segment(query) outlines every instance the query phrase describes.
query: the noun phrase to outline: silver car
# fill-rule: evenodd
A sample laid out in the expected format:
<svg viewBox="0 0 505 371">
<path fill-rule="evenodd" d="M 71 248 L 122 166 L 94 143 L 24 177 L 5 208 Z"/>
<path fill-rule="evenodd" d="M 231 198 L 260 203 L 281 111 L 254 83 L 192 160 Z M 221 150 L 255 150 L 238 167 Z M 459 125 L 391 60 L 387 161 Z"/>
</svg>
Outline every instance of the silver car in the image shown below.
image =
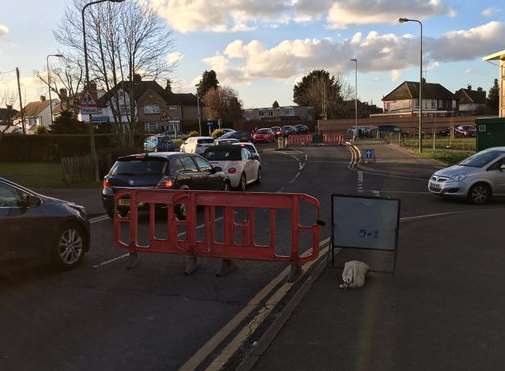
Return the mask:
<svg viewBox="0 0 505 371">
<path fill-rule="evenodd" d="M 487 149 L 469 157 L 458 164 L 435 172 L 430 179 L 428 184 L 428 188 L 431 193 L 443 196 L 448 196 L 466 198 L 471 202 L 475 204 L 483 204 L 488 202 L 493 195 L 505 195 L 505 147 L 496 147 Z"/>
</svg>

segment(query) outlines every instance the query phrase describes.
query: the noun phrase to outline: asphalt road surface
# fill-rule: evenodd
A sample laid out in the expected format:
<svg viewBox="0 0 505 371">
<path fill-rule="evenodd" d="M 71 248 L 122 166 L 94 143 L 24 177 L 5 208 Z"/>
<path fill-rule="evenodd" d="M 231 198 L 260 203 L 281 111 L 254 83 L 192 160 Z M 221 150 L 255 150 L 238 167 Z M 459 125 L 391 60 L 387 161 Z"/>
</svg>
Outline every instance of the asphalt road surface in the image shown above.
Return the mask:
<svg viewBox="0 0 505 371">
<path fill-rule="evenodd" d="M 112 225 L 110 220 L 104 219 L 92 224 L 92 247 L 81 267 L 69 272 L 56 273 L 40 267 L 3 271 L 0 276 L 0 370 L 173 370 L 178 368 L 231 319 L 252 297 L 285 267 L 281 264 L 250 262 L 238 262 L 238 271 L 224 278 L 214 277 L 220 262 L 208 260 L 200 262 L 200 268 L 193 276 L 183 276 L 183 259 L 176 256 L 142 256 L 140 265 L 134 270 L 126 271 L 124 253 L 113 246 Z M 308 193 L 321 201 L 322 218 L 329 222 L 330 205 L 329 200 L 332 193 L 355 194 L 370 194 L 396 197 L 402 200 L 402 217 L 454 211 L 467 211 L 473 207 L 461 202 L 450 202 L 434 197 L 426 192 L 426 181 L 415 178 L 370 173 L 349 169 L 350 154 L 346 147 L 313 147 L 281 152 L 263 152 L 263 184 L 249 187 L 251 191 Z M 328 227 L 323 227 L 322 240 L 328 236 Z"/>
</svg>

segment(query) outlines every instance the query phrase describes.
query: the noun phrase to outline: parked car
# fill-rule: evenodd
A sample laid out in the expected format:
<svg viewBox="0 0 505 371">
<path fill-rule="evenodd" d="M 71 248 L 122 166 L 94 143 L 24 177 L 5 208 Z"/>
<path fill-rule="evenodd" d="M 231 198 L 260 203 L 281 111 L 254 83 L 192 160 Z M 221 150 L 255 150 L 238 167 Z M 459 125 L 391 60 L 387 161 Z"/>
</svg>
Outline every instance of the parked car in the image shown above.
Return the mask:
<svg viewBox="0 0 505 371">
<path fill-rule="evenodd" d="M 276 138 L 280 136 L 281 136 L 282 132 L 281 127 L 279 126 L 275 126 L 271 127 L 271 129 L 273 132 Z"/>
<path fill-rule="evenodd" d="M 253 135 L 253 142 L 258 143 L 270 143 L 274 141 L 275 137 L 275 135 L 271 128 L 262 128 L 257 130 L 256 130 Z"/>
<path fill-rule="evenodd" d="M 229 181 L 221 168 L 212 166 L 207 160 L 199 155 L 173 152 L 171 153 L 158 153 L 138 154 L 122 157 L 117 160 L 103 180 L 102 198 L 103 206 L 107 214 L 112 218 L 114 214 L 114 195 L 117 190 L 124 187 L 133 188 L 187 189 L 198 190 L 229 190 Z M 129 199 L 124 199 L 118 207 L 118 212 L 125 214 L 129 209 Z"/>
<path fill-rule="evenodd" d="M 218 139 L 218 143 L 223 140 L 230 139 L 237 139 L 238 141 L 245 142 L 250 142 L 251 140 L 251 135 L 249 132 L 245 131 L 233 131 L 235 132 L 230 132 L 225 134 L 219 138 Z"/>
<path fill-rule="evenodd" d="M 281 135 L 284 136 L 295 135 L 296 133 L 296 128 L 290 125 L 286 125 L 281 127 Z"/>
<path fill-rule="evenodd" d="M 58 268 L 67 269 L 73 268 L 81 262 L 90 245 L 90 231 L 88 218 L 84 207 L 74 203 L 45 196 L 28 189 L 6 179 L 0 177 L 0 261 L 27 260 L 33 259 L 50 262 Z"/>
<path fill-rule="evenodd" d="M 428 188 L 431 193 L 443 196 L 466 198 L 471 202 L 475 204 L 483 204 L 488 202 L 493 195 L 505 195 L 505 147 L 496 147 L 487 149 L 469 157 L 458 164 L 435 172 L 429 181 Z"/>
<path fill-rule="evenodd" d="M 297 124 L 299 125 L 295 125 L 295 129 L 297 134 L 305 134 L 309 133 L 309 127 L 307 125 L 301 124 Z"/>
<path fill-rule="evenodd" d="M 236 130 L 229 128 L 225 128 L 221 129 L 225 134 L 235 132 Z"/>
<path fill-rule="evenodd" d="M 450 134 L 450 129 L 448 128 L 439 128 L 437 132 L 437 135 L 442 136 L 449 136 Z"/>
<path fill-rule="evenodd" d="M 469 137 L 475 137 L 476 133 L 476 130 L 474 126 L 470 125 L 460 125 L 455 128 L 455 134 L 456 136 Z"/>
<path fill-rule="evenodd" d="M 193 137 L 187 138 L 180 148 L 180 151 L 186 153 L 192 153 L 201 154 L 205 151 L 206 147 L 213 145 L 214 141 L 213 137 L 199 136 L 197 137 Z"/>
<path fill-rule="evenodd" d="M 218 138 L 214 140 L 214 145 L 232 144 L 239 143 L 240 143 L 238 139 L 232 138 L 226 138 L 224 139 Z"/>
<path fill-rule="evenodd" d="M 393 133 L 397 133 L 401 131 L 401 130 L 398 126 L 394 125 L 386 124 L 384 125 L 379 125 L 378 127 L 378 131 L 381 133 L 386 133 L 384 134 Z"/>
<path fill-rule="evenodd" d="M 229 178 L 231 186 L 242 191 L 246 190 L 248 184 L 261 182 L 261 165 L 259 156 L 253 154 L 246 148 L 239 145 L 219 145 L 217 146 L 207 148 L 204 155 L 210 162 L 214 166 L 222 168 Z"/>
<path fill-rule="evenodd" d="M 171 152 L 179 150 L 176 145 L 169 136 L 158 135 L 156 136 L 151 136 L 147 138 L 144 143 L 144 150 L 147 152 Z"/>
</svg>

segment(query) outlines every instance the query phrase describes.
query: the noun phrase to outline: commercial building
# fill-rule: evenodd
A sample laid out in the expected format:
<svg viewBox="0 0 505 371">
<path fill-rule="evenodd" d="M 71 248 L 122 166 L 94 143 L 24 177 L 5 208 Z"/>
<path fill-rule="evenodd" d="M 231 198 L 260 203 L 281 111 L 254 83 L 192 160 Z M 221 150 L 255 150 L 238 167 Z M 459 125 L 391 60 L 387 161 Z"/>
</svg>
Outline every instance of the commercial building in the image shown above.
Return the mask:
<svg viewBox="0 0 505 371">
<path fill-rule="evenodd" d="M 503 50 L 490 55 L 483 58 L 484 61 L 496 61 L 498 64 L 500 73 L 499 80 L 500 95 L 499 116 L 501 117 L 505 117 L 505 50 Z"/>
</svg>

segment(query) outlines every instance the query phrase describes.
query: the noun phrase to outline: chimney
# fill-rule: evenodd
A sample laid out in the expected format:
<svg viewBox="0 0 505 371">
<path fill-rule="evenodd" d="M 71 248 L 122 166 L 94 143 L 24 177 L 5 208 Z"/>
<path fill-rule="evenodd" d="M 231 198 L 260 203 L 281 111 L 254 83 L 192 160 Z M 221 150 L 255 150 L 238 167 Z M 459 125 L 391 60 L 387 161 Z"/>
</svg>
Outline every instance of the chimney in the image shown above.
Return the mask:
<svg viewBox="0 0 505 371">
<path fill-rule="evenodd" d="M 142 78 L 140 74 L 134 74 L 133 81 L 136 82 L 141 82 L 142 80 Z"/>
<path fill-rule="evenodd" d="M 483 88 L 482 87 L 478 87 L 477 90 L 478 92 L 482 92 L 483 90 Z"/>
<path fill-rule="evenodd" d="M 40 101 L 42 102 L 46 101 L 46 97 L 43 95 L 40 96 Z"/>
<path fill-rule="evenodd" d="M 472 90 L 472 86 L 470 85 L 468 85 L 467 88 L 468 91 L 471 91 Z"/>
</svg>

